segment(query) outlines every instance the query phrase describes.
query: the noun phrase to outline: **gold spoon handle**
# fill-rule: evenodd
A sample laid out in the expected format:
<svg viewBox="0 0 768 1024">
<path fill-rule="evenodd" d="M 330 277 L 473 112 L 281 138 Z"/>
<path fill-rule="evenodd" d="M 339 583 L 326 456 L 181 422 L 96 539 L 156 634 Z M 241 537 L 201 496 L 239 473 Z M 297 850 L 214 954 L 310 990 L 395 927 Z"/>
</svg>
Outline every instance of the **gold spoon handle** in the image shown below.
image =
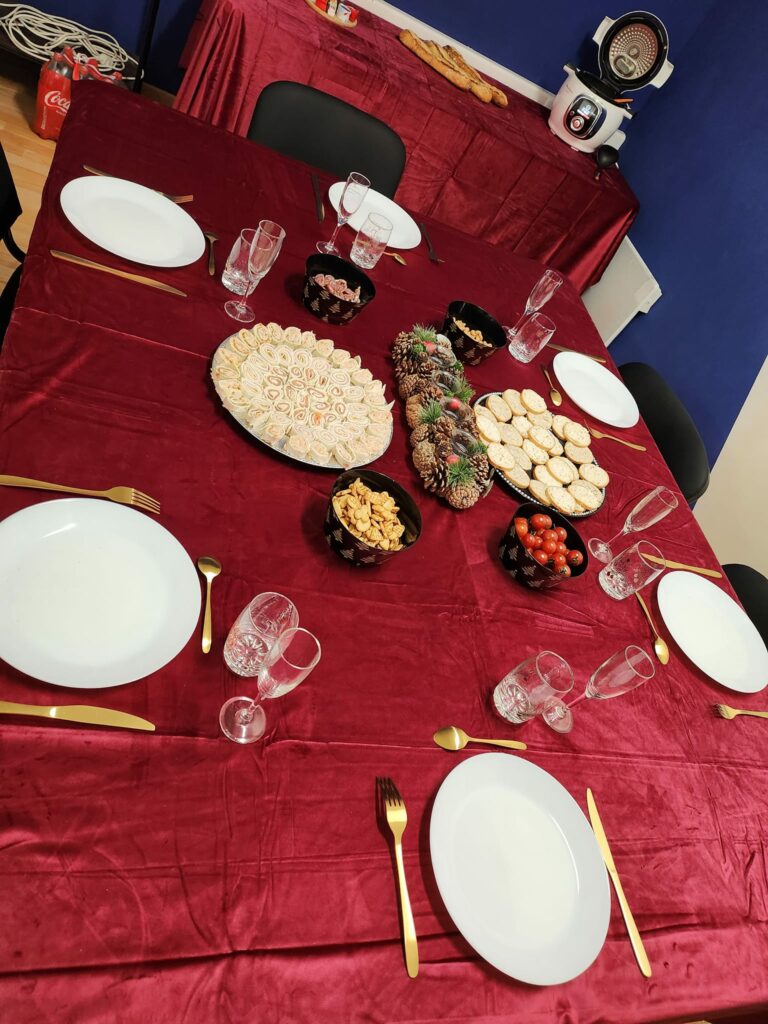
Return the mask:
<svg viewBox="0 0 768 1024">
<path fill-rule="evenodd" d="M 656 638 L 659 638 L 659 634 L 647 605 L 640 593 L 636 591 L 635 595 Z"/>
<path fill-rule="evenodd" d="M 519 741 L 495 739 L 481 739 L 468 736 L 466 741 L 468 742 L 492 745 L 509 749 L 526 750 L 528 746 L 524 743 Z"/>
<path fill-rule="evenodd" d="M 647 451 L 646 447 L 609 434 L 594 430 L 593 428 L 588 428 L 593 437 L 600 439 L 609 439 L 635 450 L 644 452 Z"/>
<path fill-rule="evenodd" d="M 211 579 L 206 577 L 206 596 L 204 616 L 202 636 L 202 649 L 203 653 L 209 653 L 212 645 L 211 601 Z"/>
</svg>

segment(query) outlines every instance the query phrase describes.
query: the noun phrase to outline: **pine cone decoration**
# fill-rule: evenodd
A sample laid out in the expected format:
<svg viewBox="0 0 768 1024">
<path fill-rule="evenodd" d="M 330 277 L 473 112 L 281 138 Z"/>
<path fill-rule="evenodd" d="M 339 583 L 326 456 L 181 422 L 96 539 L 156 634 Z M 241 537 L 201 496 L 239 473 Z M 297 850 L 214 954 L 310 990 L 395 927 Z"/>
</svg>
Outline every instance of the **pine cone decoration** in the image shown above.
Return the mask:
<svg viewBox="0 0 768 1024">
<path fill-rule="evenodd" d="M 412 453 L 413 462 L 419 473 L 423 473 L 431 469 L 436 464 L 435 450 L 434 445 L 428 441 L 423 441 L 415 447 Z"/>
<path fill-rule="evenodd" d="M 421 423 L 412 430 L 410 437 L 410 443 L 414 448 L 421 443 L 425 441 L 432 442 L 434 434 L 434 425 L 429 423 Z"/>
<path fill-rule="evenodd" d="M 448 471 L 444 462 L 440 461 L 434 461 L 431 465 L 424 470 L 420 471 L 425 488 L 430 491 L 438 493 L 442 493 L 448 482 Z"/>
<path fill-rule="evenodd" d="M 475 473 L 475 478 L 477 486 L 481 493 L 485 491 L 491 475 L 491 467 L 486 455 L 483 452 L 470 457 L 470 463 Z"/>
<path fill-rule="evenodd" d="M 421 414 L 425 400 L 420 391 L 409 397 L 406 401 L 405 406 L 405 415 L 408 426 L 412 429 L 416 428 L 421 422 Z"/>
<path fill-rule="evenodd" d="M 400 332 L 394 342 L 392 348 L 392 357 L 397 367 L 404 357 L 406 353 L 410 351 L 413 343 L 413 338 L 411 334 L 407 332 Z"/>
<path fill-rule="evenodd" d="M 409 374 L 400 378 L 398 390 L 402 398 L 406 399 L 416 394 L 419 394 L 423 388 L 429 384 L 428 377 L 417 374 Z"/>
<path fill-rule="evenodd" d="M 458 509 L 465 509 L 471 507 L 479 500 L 479 492 L 475 484 L 459 484 L 445 489 L 443 495 L 450 505 Z"/>
</svg>

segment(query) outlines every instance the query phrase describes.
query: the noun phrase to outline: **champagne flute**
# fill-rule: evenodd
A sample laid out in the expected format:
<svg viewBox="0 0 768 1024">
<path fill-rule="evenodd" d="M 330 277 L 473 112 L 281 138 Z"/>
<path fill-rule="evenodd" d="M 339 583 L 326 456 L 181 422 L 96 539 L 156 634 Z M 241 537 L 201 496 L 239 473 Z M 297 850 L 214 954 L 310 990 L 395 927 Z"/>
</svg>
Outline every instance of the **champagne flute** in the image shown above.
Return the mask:
<svg viewBox="0 0 768 1024">
<path fill-rule="evenodd" d="M 341 255 L 336 245 L 336 240 L 340 230 L 361 206 L 370 186 L 370 182 L 365 176 L 358 172 L 351 172 L 347 179 L 340 197 L 337 213 L 337 224 L 329 241 L 317 243 L 316 247 L 319 252 L 339 256 Z"/>
<path fill-rule="evenodd" d="M 281 226 L 269 220 L 261 220 L 251 243 L 248 261 L 248 280 L 242 297 L 238 300 L 230 300 L 223 306 L 228 315 L 239 322 L 252 322 L 255 318 L 255 311 L 245 302 L 248 297 L 271 268 L 278 256 L 285 236 L 285 231 Z"/>
<path fill-rule="evenodd" d="M 556 292 L 563 282 L 562 276 L 554 270 L 547 269 L 533 287 L 527 300 L 525 310 L 513 328 L 505 327 L 509 341 L 512 341 L 526 319 L 543 308 Z"/>
<path fill-rule="evenodd" d="M 583 693 L 568 705 L 569 709 L 584 699 L 610 699 L 627 693 L 653 678 L 655 674 L 655 666 L 649 655 L 641 648 L 636 645 L 630 645 L 615 653 L 603 662 L 592 674 Z"/>
<path fill-rule="evenodd" d="M 610 562 L 614 556 L 613 546 L 618 539 L 632 532 L 641 532 L 656 524 L 678 506 L 678 499 L 670 489 L 659 485 L 642 498 L 628 515 L 621 531 L 608 541 L 592 538 L 588 543 L 588 552 L 600 561 L 606 563 Z"/>
</svg>

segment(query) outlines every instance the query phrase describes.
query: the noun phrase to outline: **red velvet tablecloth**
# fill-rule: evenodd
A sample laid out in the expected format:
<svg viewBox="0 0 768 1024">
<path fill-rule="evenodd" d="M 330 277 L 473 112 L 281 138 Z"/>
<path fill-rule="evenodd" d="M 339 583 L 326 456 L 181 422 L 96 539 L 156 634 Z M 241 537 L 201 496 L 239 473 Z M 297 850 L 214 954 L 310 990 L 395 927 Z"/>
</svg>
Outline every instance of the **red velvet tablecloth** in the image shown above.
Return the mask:
<svg viewBox="0 0 768 1024">
<path fill-rule="evenodd" d="M 363 10 L 356 30 L 339 29 L 314 13 L 302 0 L 204 0 L 181 60 L 187 71 L 176 99 L 176 108 L 245 136 L 258 95 L 266 84 L 283 78 L 309 84 L 366 110 L 390 124 L 404 140 L 409 158 L 397 197 L 402 204 L 463 231 L 560 269 L 581 292 L 599 279 L 637 213 L 638 201 L 615 169 L 594 180 L 594 159 L 572 150 L 549 132 L 546 109 L 508 89 L 509 108 L 487 105 L 453 86 L 399 43 L 397 27 Z"/>
<path fill-rule="evenodd" d="M 503 573 L 495 550 L 517 503 L 498 485 L 474 510 L 456 513 L 419 488 L 398 402 L 392 446 L 375 465 L 413 490 L 423 511 L 424 533 L 417 546 L 377 570 L 354 570 L 327 549 L 321 525 L 333 475 L 278 458 L 242 432 L 222 409 L 209 382 L 210 354 L 234 326 L 221 309 L 228 294 L 200 261 L 181 270 L 143 270 L 190 293 L 183 300 L 51 259 L 49 247 L 136 270 L 85 241 L 62 217 L 58 193 L 88 163 L 165 191 L 195 194 L 189 213 L 219 235 L 218 268 L 238 229 L 267 215 L 287 227 L 284 251 L 253 297 L 262 318 L 329 334 L 392 387 L 389 343 L 414 321 L 440 321 L 451 298 L 475 299 L 507 322 L 517 313 L 541 267 L 429 222 L 443 265 L 430 264 L 423 247 L 409 253 L 407 269 L 386 259 L 374 272 L 378 296 L 352 325 L 328 330 L 297 301 L 306 256 L 332 225 L 316 223 L 309 170 L 231 135 L 97 83 L 79 83 L 53 163 L 0 362 L 0 464 L 6 472 L 91 486 L 135 485 L 162 500 L 162 521 L 192 555 L 215 554 L 225 568 L 214 589 L 214 649 L 204 657 L 197 632 L 174 662 L 140 682 L 85 695 L 94 703 L 136 713 L 158 724 L 154 735 L 5 718 L 0 723 L 0 1006 L 8 1024 L 193 1024 L 357 1022 L 427 1024 L 638 1024 L 768 1007 L 767 749 L 760 721 L 715 719 L 711 705 L 730 696 L 689 664 L 672 643 L 672 662 L 645 686 L 617 700 L 578 705 L 574 732 L 562 738 L 537 721 L 515 731 L 493 714 L 489 694 L 506 671 L 537 650 L 552 647 L 572 663 L 580 690 L 600 660 L 631 641 L 650 647 L 649 631 L 635 602 L 615 603 L 600 590 L 595 571 L 548 594 L 527 591 Z M 583 806 L 591 785 L 655 973 L 649 981 L 639 975 L 615 901 L 606 946 L 585 974 L 565 985 L 537 989 L 509 979 L 479 960 L 456 931 L 436 891 L 427 841 L 432 799 L 445 774 L 465 756 L 436 749 L 431 733 L 451 721 L 474 735 L 526 738 L 526 757 L 555 775 Z M 302 687 L 269 705 L 266 739 L 248 748 L 229 743 L 218 731 L 221 702 L 255 687 L 227 672 L 221 656 L 222 639 L 246 601 L 264 589 L 287 593 L 323 646 L 322 661 Z M 671 479 L 642 423 L 628 435 L 650 447 L 643 455 L 604 441 L 597 451 L 613 480 L 603 510 L 578 524 L 583 537 L 613 535 L 640 494 Z M 374 778 L 390 774 L 408 803 L 405 860 L 420 945 L 421 975 L 413 982 L 404 973 L 390 848 L 374 814 Z M 713 554 L 681 499 L 681 508 L 648 534 L 670 558 L 714 567 Z M 562 342 L 596 354 L 602 345 L 574 289 L 566 284 L 549 304 Z M 502 351 L 468 375 L 478 389 L 528 385 L 545 390 L 539 362 L 519 366 Z M 1 697 L 31 703 L 82 703 L 85 694 L 48 686 L 1 665 Z M 35 492 L 2 488 L 0 516 L 49 498 Z M 760 706 L 760 694 L 738 702 Z"/>
</svg>

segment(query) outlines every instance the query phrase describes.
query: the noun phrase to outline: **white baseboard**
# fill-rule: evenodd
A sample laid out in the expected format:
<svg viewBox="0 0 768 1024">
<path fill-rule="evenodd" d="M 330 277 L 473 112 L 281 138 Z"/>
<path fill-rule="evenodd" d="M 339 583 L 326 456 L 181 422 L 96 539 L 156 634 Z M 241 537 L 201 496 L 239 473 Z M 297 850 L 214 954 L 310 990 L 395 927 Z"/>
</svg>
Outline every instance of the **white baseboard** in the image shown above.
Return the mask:
<svg viewBox="0 0 768 1024">
<path fill-rule="evenodd" d="M 451 45 L 457 47 L 463 54 L 470 65 L 516 92 L 533 100 L 546 108 L 550 108 L 554 98 L 554 94 L 468 47 L 463 43 L 448 36 L 431 26 L 411 16 L 384 0 L 353 0 L 354 5 L 370 12 L 400 28 L 406 28 L 423 38 L 431 39 L 443 45 Z"/>
</svg>

